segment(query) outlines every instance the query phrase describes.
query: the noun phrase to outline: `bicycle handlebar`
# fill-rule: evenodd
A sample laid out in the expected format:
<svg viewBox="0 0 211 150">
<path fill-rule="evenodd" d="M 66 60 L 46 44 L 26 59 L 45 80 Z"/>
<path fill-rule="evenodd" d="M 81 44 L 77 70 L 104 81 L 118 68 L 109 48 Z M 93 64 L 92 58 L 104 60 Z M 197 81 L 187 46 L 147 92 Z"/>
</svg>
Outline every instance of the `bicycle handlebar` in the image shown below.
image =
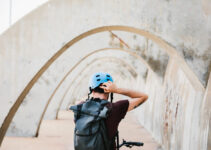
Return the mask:
<svg viewBox="0 0 211 150">
<path fill-rule="evenodd" d="M 121 143 L 119 146 L 119 148 L 125 145 L 125 146 L 130 148 L 134 146 L 142 146 L 145 144 L 141 142 L 127 142 L 123 139 L 122 145 Z"/>
</svg>

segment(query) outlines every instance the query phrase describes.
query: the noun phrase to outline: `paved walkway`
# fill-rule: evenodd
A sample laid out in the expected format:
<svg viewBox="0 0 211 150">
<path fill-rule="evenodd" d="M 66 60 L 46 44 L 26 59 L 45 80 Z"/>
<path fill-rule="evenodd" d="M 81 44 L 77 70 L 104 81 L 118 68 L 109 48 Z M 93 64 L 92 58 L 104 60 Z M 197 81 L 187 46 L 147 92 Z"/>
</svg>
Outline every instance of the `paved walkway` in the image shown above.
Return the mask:
<svg viewBox="0 0 211 150">
<path fill-rule="evenodd" d="M 46 120 L 42 123 L 39 136 L 38 138 L 15 137 L 5 137 L 5 138 L 2 145 L 1 150 L 74 150 L 73 145 L 73 130 L 74 132 L 73 114 L 70 112 L 64 111 L 60 111 L 59 116 L 59 120 Z M 130 150 L 159 150 L 159 146 L 154 140 L 151 136 L 135 119 L 131 113 L 128 113 L 124 120 L 121 123 L 119 128 L 120 134 L 120 144 L 123 138 L 128 141 L 140 141 L 144 142 L 144 146 L 142 147 L 134 147 Z M 123 147 L 125 148 L 121 148 L 121 150 L 126 150 L 130 148 Z"/>
</svg>

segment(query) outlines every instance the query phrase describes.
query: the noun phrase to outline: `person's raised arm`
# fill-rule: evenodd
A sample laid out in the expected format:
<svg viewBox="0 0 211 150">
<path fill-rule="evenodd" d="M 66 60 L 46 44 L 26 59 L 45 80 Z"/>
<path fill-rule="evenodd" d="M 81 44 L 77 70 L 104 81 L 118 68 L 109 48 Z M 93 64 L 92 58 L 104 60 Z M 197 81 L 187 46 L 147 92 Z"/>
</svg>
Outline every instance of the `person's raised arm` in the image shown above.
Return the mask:
<svg viewBox="0 0 211 150">
<path fill-rule="evenodd" d="M 142 104 L 148 99 L 148 95 L 144 93 L 132 90 L 122 88 L 118 88 L 115 84 L 110 81 L 109 81 L 105 83 L 104 83 L 99 87 L 102 88 L 103 88 L 105 93 L 111 93 L 109 92 L 114 93 L 121 94 L 127 96 L 131 98 L 129 101 L 129 104 L 128 111 L 132 110 Z"/>
</svg>

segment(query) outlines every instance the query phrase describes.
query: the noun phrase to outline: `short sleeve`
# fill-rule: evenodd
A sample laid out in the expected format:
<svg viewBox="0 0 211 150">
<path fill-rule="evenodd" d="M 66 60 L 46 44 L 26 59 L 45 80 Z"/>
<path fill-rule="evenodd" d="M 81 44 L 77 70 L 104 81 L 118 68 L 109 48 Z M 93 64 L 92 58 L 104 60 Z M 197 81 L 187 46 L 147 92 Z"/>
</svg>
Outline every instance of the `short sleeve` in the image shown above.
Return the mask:
<svg viewBox="0 0 211 150">
<path fill-rule="evenodd" d="M 125 116 L 127 112 L 129 104 L 129 101 L 127 100 L 121 100 L 111 104 L 111 109 L 109 113 L 108 118 L 107 117 L 106 122 L 108 130 L 108 135 L 110 139 L 116 134 L 118 127 L 118 126 L 120 122 Z"/>
<path fill-rule="evenodd" d="M 115 113 L 118 114 L 117 119 L 120 120 L 124 118 L 127 112 L 129 104 L 129 101 L 127 100 L 121 100 L 119 101 L 118 101 L 114 103 L 113 104 L 113 109 L 115 109 Z"/>
</svg>

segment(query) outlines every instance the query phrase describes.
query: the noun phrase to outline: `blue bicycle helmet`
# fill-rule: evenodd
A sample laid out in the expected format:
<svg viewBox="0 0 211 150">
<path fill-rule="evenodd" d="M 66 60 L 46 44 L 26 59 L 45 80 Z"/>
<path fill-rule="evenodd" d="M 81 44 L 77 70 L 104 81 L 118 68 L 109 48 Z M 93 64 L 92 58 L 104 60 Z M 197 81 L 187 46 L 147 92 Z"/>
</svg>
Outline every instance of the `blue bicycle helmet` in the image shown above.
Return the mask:
<svg viewBox="0 0 211 150">
<path fill-rule="evenodd" d="M 89 87 L 91 90 L 96 88 L 97 87 L 102 83 L 110 81 L 113 82 L 113 80 L 110 74 L 102 72 L 98 72 L 98 73 L 93 74 L 91 78 L 89 83 Z"/>
</svg>

